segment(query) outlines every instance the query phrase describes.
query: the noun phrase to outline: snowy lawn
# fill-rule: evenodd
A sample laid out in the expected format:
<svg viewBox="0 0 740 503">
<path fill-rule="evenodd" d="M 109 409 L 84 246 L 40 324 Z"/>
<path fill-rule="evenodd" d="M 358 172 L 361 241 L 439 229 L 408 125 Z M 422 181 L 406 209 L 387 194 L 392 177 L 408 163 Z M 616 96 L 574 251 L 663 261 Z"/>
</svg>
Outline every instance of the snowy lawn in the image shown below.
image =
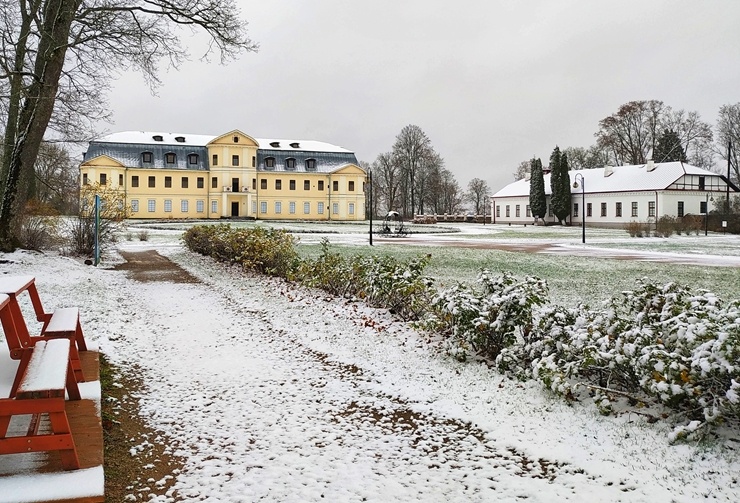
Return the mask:
<svg viewBox="0 0 740 503">
<path fill-rule="evenodd" d="M 109 268 L 116 257 L 95 269 L 68 258 L 25 252 L 4 255 L 0 273 L 33 274 L 48 306 L 79 305 L 85 332 L 115 364 L 139 374 L 148 385 L 142 398 L 142 414 L 169 444 L 169 450 L 187 460 L 170 496 L 158 493 L 152 480 L 151 501 L 275 501 L 574 501 L 740 501 L 740 433 L 720 432 L 720 437 L 693 444 L 668 444 L 669 423 L 648 424 L 638 412 L 603 418 L 591 404 L 571 404 L 551 396 L 533 383 L 522 384 L 502 378 L 483 364 L 461 364 L 437 352 L 415 331 L 378 310 L 262 277 L 254 277 L 183 251 L 177 240 L 180 231 L 152 231 L 148 241 L 123 241 L 118 245 L 127 250 L 158 249 L 202 281 L 196 284 L 138 283 Z M 625 273 L 615 261 L 577 259 L 589 278 L 577 276 L 573 270 L 561 272 L 552 289 L 565 292 L 569 283 L 578 293 L 566 298 L 618 292 Z M 563 257 L 500 253 L 489 260 L 508 266 L 519 262 L 521 269 L 556 269 Z M 715 285 L 738 278 L 734 269 L 717 268 L 718 273 L 692 268 L 686 277 L 701 281 L 706 271 Z M 480 250 L 453 249 L 449 255 L 473 264 Z M 678 271 L 665 264 L 644 264 L 668 277 Z M 140 445 L 133 455 L 146 456 L 147 445 Z"/>
</svg>

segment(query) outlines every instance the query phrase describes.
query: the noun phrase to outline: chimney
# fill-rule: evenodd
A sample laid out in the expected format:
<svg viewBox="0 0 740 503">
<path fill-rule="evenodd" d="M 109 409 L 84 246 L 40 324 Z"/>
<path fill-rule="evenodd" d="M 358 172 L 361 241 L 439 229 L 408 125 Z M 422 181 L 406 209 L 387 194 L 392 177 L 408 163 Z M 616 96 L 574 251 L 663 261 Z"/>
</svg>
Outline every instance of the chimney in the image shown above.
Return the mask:
<svg viewBox="0 0 740 503">
<path fill-rule="evenodd" d="M 655 170 L 656 168 L 656 166 L 653 160 L 651 159 L 649 159 L 646 165 L 646 171 L 651 172 Z"/>
<path fill-rule="evenodd" d="M 612 175 L 613 173 L 613 167 L 609 166 L 605 166 L 604 169 L 604 177 L 608 177 Z"/>
</svg>

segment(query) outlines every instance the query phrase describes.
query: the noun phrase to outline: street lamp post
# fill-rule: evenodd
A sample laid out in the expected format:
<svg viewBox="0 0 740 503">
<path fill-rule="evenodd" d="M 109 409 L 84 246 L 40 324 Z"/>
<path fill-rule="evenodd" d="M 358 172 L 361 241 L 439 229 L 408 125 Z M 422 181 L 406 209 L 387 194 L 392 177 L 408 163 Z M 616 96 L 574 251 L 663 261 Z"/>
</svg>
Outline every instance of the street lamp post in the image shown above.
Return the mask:
<svg viewBox="0 0 740 503">
<path fill-rule="evenodd" d="M 582 206 L 581 210 L 582 214 L 582 243 L 584 244 L 586 243 L 585 224 L 586 213 L 585 198 L 585 179 L 581 173 L 576 173 L 575 178 L 573 185 L 574 188 L 579 188 L 579 183 L 578 181 L 580 177 L 580 186 L 582 190 Z"/>
<path fill-rule="evenodd" d="M 369 245 L 373 247 L 373 196 L 372 175 L 372 171 L 368 167 L 368 184 L 369 192 L 368 190 L 369 202 Z"/>
<path fill-rule="evenodd" d="M 706 192 L 705 199 L 705 209 L 704 213 L 705 225 L 705 236 L 709 235 L 708 234 L 708 217 L 709 209 L 708 204 L 710 200 L 714 201 L 713 197 L 710 198 L 710 194 Z"/>
</svg>

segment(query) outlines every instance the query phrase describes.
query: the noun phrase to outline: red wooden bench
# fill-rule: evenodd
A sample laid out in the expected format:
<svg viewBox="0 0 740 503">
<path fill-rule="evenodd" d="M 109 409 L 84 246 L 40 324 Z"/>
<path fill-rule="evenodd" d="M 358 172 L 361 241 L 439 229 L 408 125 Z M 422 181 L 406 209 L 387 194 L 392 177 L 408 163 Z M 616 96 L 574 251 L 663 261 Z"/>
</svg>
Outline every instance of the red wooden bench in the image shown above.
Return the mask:
<svg viewBox="0 0 740 503">
<path fill-rule="evenodd" d="M 0 399 L 0 454 L 13 454 L 43 451 L 60 451 L 62 465 L 65 470 L 78 469 L 80 465 L 65 409 L 65 388 L 71 400 L 80 400 L 80 393 L 72 370 L 70 357 L 71 341 L 66 338 L 37 341 L 33 347 L 24 349 L 18 369 L 17 388 L 12 390 L 9 398 Z M 8 436 L 8 430 L 12 416 L 32 415 L 26 434 Z M 51 431 L 39 432 L 40 418 L 42 414 L 48 415 Z"/>
<path fill-rule="evenodd" d="M 35 278 L 31 276 L 0 276 L 0 294 L 6 294 L 9 298 L 9 305 L 0 312 L 0 318 L 12 359 L 19 359 L 24 350 L 33 346 L 37 342 L 62 337 L 75 342 L 71 346 L 70 357 L 74 374 L 78 382 L 84 381 L 78 350 L 86 352 L 87 348 L 80 324 L 78 308 L 60 308 L 51 313 L 45 313 L 35 285 Z M 22 314 L 18 298 L 23 292 L 28 292 L 37 320 L 43 324 L 40 336 L 31 336 Z"/>
</svg>

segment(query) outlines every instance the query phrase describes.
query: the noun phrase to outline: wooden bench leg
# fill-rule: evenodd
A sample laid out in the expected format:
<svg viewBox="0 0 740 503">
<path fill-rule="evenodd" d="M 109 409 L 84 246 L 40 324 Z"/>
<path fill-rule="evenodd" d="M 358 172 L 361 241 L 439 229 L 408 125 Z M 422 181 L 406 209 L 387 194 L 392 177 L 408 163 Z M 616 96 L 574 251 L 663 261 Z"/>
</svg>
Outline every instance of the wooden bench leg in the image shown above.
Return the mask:
<svg viewBox="0 0 740 503">
<path fill-rule="evenodd" d="M 57 444 L 56 447 L 60 452 L 62 465 L 65 470 L 71 470 L 80 468 L 79 462 L 66 413 L 65 411 L 60 412 L 50 412 L 49 417 L 54 435 L 50 437 Z"/>
<path fill-rule="evenodd" d="M 81 327 L 81 324 L 78 317 L 76 332 L 75 330 L 75 338 L 79 351 L 88 351 Z"/>
</svg>

